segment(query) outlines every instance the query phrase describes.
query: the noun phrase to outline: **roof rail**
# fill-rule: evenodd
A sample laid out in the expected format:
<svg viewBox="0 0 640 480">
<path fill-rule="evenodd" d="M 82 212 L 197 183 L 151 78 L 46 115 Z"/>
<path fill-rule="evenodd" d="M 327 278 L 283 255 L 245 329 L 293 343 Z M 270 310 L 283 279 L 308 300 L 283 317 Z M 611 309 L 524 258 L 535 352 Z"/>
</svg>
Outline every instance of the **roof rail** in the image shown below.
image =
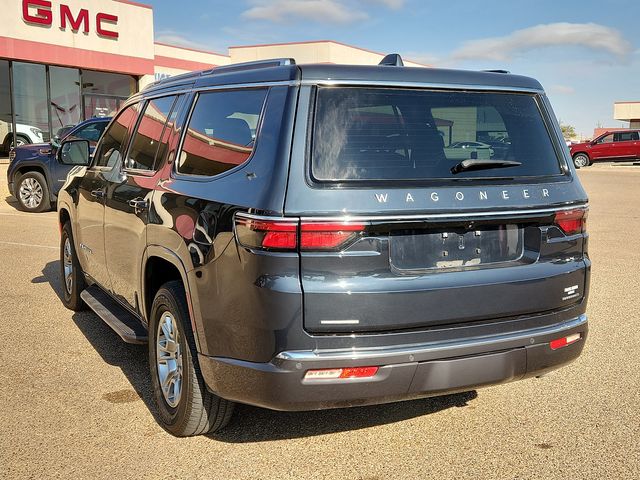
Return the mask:
<svg viewBox="0 0 640 480">
<path fill-rule="evenodd" d="M 293 65 L 297 64 L 293 58 L 276 58 L 274 59 L 270 59 L 239 63 L 216 67 L 209 70 L 204 71 L 203 74 L 218 73 L 225 73 L 237 71 L 251 70 L 256 69 L 282 66 Z"/>
<path fill-rule="evenodd" d="M 383 66 L 390 66 L 403 67 L 404 65 L 403 61 L 400 55 L 398 54 L 392 53 L 394 54 L 389 54 L 384 57 L 380 62 L 378 65 Z"/>
<path fill-rule="evenodd" d="M 196 78 L 202 75 L 204 73 L 201 71 L 196 71 L 194 72 L 188 72 L 181 74 L 170 76 L 156 81 L 151 83 L 144 87 L 143 91 L 144 91 L 162 84 L 167 84 L 177 82 L 184 80 L 188 80 L 192 78 Z"/>
<path fill-rule="evenodd" d="M 278 58 L 256 61 L 240 63 L 216 67 L 206 70 L 186 73 L 168 77 L 151 83 L 144 88 L 143 91 L 157 86 L 191 79 L 195 79 L 203 75 L 219 73 L 225 73 L 263 68 L 291 65 L 296 65 L 294 58 Z"/>
<path fill-rule="evenodd" d="M 501 69 L 490 69 L 486 70 L 481 70 L 484 72 L 491 73 L 510 74 L 511 72 L 507 70 Z"/>
</svg>

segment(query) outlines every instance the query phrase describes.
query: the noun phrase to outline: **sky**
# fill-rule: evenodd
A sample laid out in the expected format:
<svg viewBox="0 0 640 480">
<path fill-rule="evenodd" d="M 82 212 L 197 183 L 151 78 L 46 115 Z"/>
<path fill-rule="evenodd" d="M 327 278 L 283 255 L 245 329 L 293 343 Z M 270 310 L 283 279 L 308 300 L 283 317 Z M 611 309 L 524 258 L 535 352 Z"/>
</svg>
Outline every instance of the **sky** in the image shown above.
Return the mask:
<svg viewBox="0 0 640 480">
<path fill-rule="evenodd" d="M 484 0 L 480 1 L 384 0 L 146 0 L 154 9 L 156 41 L 226 53 L 228 46 L 318 40 L 333 40 L 383 53 L 400 53 L 404 58 L 442 68 L 479 69 L 503 69 L 538 79 L 545 88 L 558 118 L 564 123 L 573 125 L 579 134 L 590 138 L 595 127 L 622 127 L 629 123 L 613 120 L 613 102 L 618 101 L 640 101 L 640 0 L 610 0 L 606 2 L 564 0 L 510 1 Z"/>
</svg>

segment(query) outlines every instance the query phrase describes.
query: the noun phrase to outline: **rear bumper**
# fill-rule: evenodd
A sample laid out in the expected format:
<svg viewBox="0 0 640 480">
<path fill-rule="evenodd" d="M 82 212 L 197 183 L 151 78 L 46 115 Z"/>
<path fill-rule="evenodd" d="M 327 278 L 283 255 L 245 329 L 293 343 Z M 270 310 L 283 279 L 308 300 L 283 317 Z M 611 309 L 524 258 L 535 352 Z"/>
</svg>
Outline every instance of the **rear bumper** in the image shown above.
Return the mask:
<svg viewBox="0 0 640 480">
<path fill-rule="evenodd" d="M 282 352 L 267 363 L 257 363 L 199 355 L 201 370 L 209 389 L 223 398 L 277 410 L 293 411 L 322 409 L 382 403 L 465 391 L 483 386 L 504 383 L 542 374 L 571 362 L 580 355 L 586 339 L 588 328 L 586 314 L 552 326 L 500 335 L 454 342 L 399 346 L 361 350 L 346 349 L 338 350 Z M 312 369 L 351 367 L 357 366 L 380 366 L 377 374 L 372 378 L 337 380 L 304 380 L 305 371 Z M 548 342 L 575 333 L 581 333 L 581 340 L 553 351 Z"/>
</svg>

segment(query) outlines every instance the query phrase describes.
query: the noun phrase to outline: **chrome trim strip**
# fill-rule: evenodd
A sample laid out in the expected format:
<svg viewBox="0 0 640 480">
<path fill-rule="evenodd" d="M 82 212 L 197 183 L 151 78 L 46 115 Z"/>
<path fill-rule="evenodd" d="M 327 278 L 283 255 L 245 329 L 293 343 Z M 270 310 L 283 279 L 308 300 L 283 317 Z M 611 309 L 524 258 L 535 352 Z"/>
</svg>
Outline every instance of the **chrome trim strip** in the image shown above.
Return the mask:
<svg viewBox="0 0 640 480">
<path fill-rule="evenodd" d="M 539 209 L 531 209 L 492 211 L 457 213 L 439 213 L 435 214 L 431 213 L 407 215 L 344 215 L 309 217 L 281 216 L 267 216 L 259 215 L 243 212 L 236 212 L 235 215 L 241 217 L 258 220 L 289 221 L 295 222 L 299 219 L 304 222 L 309 222 L 336 221 L 340 222 L 373 221 L 393 221 L 453 218 L 508 216 L 535 214 L 549 214 L 561 211 L 580 209 L 588 209 L 588 204 L 577 204 L 562 207 Z"/>
<path fill-rule="evenodd" d="M 427 89 L 462 90 L 493 91 L 517 92 L 542 94 L 545 90 L 531 88 L 511 86 L 479 85 L 439 83 L 417 82 L 389 81 L 361 80 L 337 79 L 332 80 L 326 79 L 313 80 L 309 79 L 303 80 L 299 83 L 304 86 L 311 85 L 334 86 L 360 86 L 383 87 L 425 88 Z"/>
<path fill-rule="evenodd" d="M 429 219 L 481 217 L 508 216 L 534 214 L 554 213 L 560 211 L 579 209 L 587 209 L 589 204 L 578 204 L 569 206 L 553 208 L 537 209 L 529 209 L 498 211 L 468 212 L 464 213 L 439 213 L 435 214 L 431 213 L 407 215 L 357 215 L 310 217 L 301 217 L 301 221 L 335 221 L 337 220 L 346 222 L 368 220 L 374 221 L 415 220 Z"/>
<path fill-rule="evenodd" d="M 482 346 L 495 346 L 499 348 L 498 343 L 518 341 L 526 341 L 528 345 L 533 337 L 557 334 L 567 330 L 583 326 L 587 323 L 587 317 L 585 313 L 578 317 L 566 322 L 549 327 L 544 327 L 508 334 L 477 338 L 461 341 L 411 345 L 389 348 L 385 347 L 357 350 L 352 349 L 321 351 L 289 351 L 282 352 L 275 357 L 280 360 L 301 362 L 308 361 L 361 360 L 372 358 L 378 359 L 402 355 L 417 355 L 430 352 L 444 352 L 461 348 L 470 348 Z"/>
</svg>

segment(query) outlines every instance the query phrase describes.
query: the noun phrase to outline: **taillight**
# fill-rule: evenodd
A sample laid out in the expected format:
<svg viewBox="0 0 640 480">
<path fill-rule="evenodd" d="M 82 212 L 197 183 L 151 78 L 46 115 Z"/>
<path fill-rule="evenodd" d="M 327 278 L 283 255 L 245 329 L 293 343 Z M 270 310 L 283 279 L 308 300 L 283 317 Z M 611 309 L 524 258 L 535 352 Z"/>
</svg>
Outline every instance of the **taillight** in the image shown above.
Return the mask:
<svg viewBox="0 0 640 480">
<path fill-rule="evenodd" d="M 285 220 L 265 218 L 253 218 L 238 215 L 235 220 L 236 232 L 237 238 L 241 245 L 251 248 L 281 251 L 289 251 L 297 249 L 297 234 L 298 224 L 297 220 Z"/>
<path fill-rule="evenodd" d="M 575 209 L 573 210 L 566 210 L 560 211 L 555 214 L 555 224 L 567 235 L 572 235 L 585 232 L 586 230 L 587 209 Z"/>
<path fill-rule="evenodd" d="M 308 222 L 301 223 L 301 233 L 300 246 L 301 250 L 334 250 L 346 244 L 357 237 L 358 232 L 362 232 L 365 229 L 363 224 L 348 223 Z"/>
<path fill-rule="evenodd" d="M 304 380 L 315 380 L 338 379 L 361 378 L 369 378 L 375 376 L 378 371 L 379 367 L 375 366 L 369 366 L 365 367 L 352 367 L 328 369 L 308 370 L 305 374 Z"/>
<path fill-rule="evenodd" d="M 245 214 L 237 214 L 235 220 L 236 234 L 240 244 L 248 248 L 278 251 L 295 251 L 299 248 L 303 251 L 316 251 L 337 250 L 346 246 L 358 237 L 359 232 L 364 231 L 365 225 L 360 223 L 340 222 L 303 222 L 299 225 L 297 219 L 262 217 Z"/>
</svg>

